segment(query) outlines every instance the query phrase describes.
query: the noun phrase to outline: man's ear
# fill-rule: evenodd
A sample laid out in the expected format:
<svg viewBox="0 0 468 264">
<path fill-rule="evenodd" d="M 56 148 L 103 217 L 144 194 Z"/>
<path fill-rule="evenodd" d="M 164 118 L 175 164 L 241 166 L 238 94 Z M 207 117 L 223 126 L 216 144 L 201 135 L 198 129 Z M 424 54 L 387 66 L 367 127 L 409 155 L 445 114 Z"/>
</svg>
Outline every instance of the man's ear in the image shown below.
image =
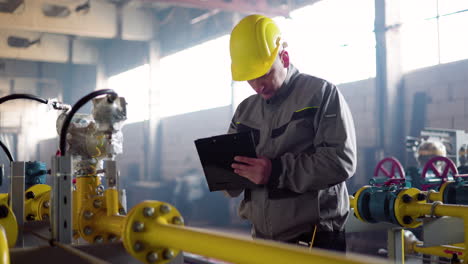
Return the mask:
<svg viewBox="0 0 468 264">
<path fill-rule="evenodd" d="M 282 50 L 284 51 L 281 51 L 279 55 L 282 63 L 284 67 L 284 68 L 288 68 L 290 63 L 289 59 L 289 55 L 287 51 L 286 50 Z"/>
</svg>

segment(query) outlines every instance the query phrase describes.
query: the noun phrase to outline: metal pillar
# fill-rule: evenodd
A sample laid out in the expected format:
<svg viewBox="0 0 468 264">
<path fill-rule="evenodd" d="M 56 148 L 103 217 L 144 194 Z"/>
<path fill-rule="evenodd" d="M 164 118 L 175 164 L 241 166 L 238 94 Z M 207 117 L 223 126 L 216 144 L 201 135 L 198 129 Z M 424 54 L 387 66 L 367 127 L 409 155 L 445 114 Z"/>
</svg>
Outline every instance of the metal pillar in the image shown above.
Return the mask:
<svg viewBox="0 0 468 264">
<path fill-rule="evenodd" d="M 146 163 L 143 180 L 159 180 L 159 178 L 150 177 L 150 175 L 155 175 L 158 177 L 161 175 L 161 132 L 159 128 L 160 126 L 160 89 L 156 79 L 159 71 L 160 57 L 160 44 L 158 40 L 153 40 L 148 43 L 148 61 L 150 68 L 150 73 L 149 80 L 150 78 L 149 101 L 149 121 L 147 130 L 148 134 L 145 138 L 147 139 L 146 150 L 147 156 Z"/>
<path fill-rule="evenodd" d="M 53 239 L 61 243 L 70 244 L 72 241 L 72 211 L 73 207 L 72 198 L 72 161 L 70 156 L 59 156 L 52 158 L 52 175 L 53 179 L 52 204 L 52 216 L 51 220 L 52 226 L 52 235 Z"/>
<path fill-rule="evenodd" d="M 376 78 L 377 128 L 378 146 L 381 150 L 383 156 L 394 156 L 401 160 L 404 158 L 404 134 L 403 109 L 404 103 L 402 89 L 402 77 L 400 47 L 400 34 L 399 7 L 398 1 L 384 0 L 375 0 L 375 20 L 376 56 Z"/>
<path fill-rule="evenodd" d="M 63 95 L 63 102 L 71 104 L 72 100 L 72 96 L 74 77 L 73 57 L 74 57 L 73 51 L 74 45 L 74 37 L 72 36 L 68 36 L 68 59 L 66 65 L 66 79 L 64 80 Z"/>
<path fill-rule="evenodd" d="M 387 236 L 388 234 L 387 241 L 388 253 L 388 257 L 391 262 L 391 263 L 400 264 L 404 264 L 405 260 L 404 251 L 404 229 L 400 228 L 392 228 L 387 231 Z"/>
<path fill-rule="evenodd" d="M 10 191 L 9 195 L 10 199 L 10 205 L 15 216 L 17 221 L 18 227 L 18 236 L 16 246 L 19 247 L 23 247 L 24 245 L 23 235 L 24 217 L 24 213 L 25 195 L 24 191 L 25 187 L 25 162 L 12 162 L 11 169 L 11 174 Z"/>
</svg>

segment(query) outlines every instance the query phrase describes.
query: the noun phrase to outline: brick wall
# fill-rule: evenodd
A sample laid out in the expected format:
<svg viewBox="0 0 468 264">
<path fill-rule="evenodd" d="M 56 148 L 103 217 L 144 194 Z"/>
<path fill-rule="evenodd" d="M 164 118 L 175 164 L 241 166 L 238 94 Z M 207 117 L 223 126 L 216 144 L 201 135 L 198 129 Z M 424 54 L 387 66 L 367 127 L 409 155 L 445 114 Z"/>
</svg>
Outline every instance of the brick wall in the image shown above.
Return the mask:
<svg viewBox="0 0 468 264">
<path fill-rule="evenodd" d="M 213 109 L 200 111 L 161 119 L 162 131 L 162 164 L 162 177 L 168 180 L 174 179 L 190 169 L 196 169 L 201 172 L 202 170 L 194 143 L 196 139 L 228 133 L 227 132 L 232 116 L 230 105 Z"/>
<path fill-rule="evenodd" d="M 411 121 L 408 117 L 411 117 L 412 101 L 417 92 L 422 92 L 426 93 L 428 98 L 427 105 L 427 112 L 425 120 L 426 127 L 444 128 L 453 129 L 460 129 L 468 131 L 468 60 L 439 65 L 419 70 L 406 74 L 404 78 L 404 86 L 405 106 L 406 112 L 405 116 L 407 127 Z"/>
<path fill-rule="evenodd" d="M 372 173 L 374 161 L 374 159 L 368 157 L 376 147 L 377 143 L 376 100 L 375 81 L 373 78 L 355 82 L 338 85 L 338 87 L 348 104 L 352 113 L 356 130 L 356 137 L 358 149 L 357 152 L 358 156 L 356 173 L 348 182 L 348 187 L 351 193 L 355 191 L 358 187 L 368 183 L 368 175 Z"/>
</svg>

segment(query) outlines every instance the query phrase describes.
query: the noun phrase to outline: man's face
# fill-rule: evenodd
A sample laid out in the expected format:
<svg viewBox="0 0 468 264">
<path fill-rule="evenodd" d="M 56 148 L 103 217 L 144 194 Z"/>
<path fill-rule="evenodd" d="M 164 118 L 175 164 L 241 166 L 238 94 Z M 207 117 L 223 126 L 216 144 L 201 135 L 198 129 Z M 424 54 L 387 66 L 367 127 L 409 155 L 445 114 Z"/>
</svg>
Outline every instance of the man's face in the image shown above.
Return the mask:
<svg viewBox="0 0 468 264">
<path fill-rule="evenodd" d="M 266 100 L 270 99 L 282 85 L 285 79 L 287 73 L 286 68 L 279 55 L 273 64 L 270 70 L 264 75 L 258 78 L 251 80 L 247 81 L 251 87 L 255 90 L 255 92 L 261 96 Z"/>
</svg>

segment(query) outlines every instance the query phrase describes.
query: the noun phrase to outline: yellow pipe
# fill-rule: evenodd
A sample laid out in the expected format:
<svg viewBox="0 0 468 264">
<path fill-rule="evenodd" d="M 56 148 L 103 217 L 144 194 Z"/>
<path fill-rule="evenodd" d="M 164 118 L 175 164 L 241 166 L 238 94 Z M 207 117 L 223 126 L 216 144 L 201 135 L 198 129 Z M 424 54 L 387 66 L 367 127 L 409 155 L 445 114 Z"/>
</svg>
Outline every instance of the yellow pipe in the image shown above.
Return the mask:
<svg viewBox="0 0 468 264">
<path fill-rule="evenodd" d="M 105 192 L 105 199 L 107 211 L 107 216 L 118 215 L 119 203 L 118 194 L 118 190 L 115 188 L 110 188 L 112 189 L 107 189 Z"/>
<path fill-rule="evenodd" d="M 124 216 L 116 216 L 118 215 L 109 216 L 102 214 L 97 214 L 95 218 L 95 222 L 93 224 L 97 229 L 98 230 L 120 236 L 122 232 L 126 217 Z"/>
<path fill-rule="evenodd" d="M 468 217 L 468 206 L 462 205 L 441 204 L 434 207 L 434 214 L 437 216 L 450 216 L 462 218 Z M 430 203 L 425 203 L 421 204 L 415 203 L 406 204 L 404 208 L 404 212 L 409 215 L 418 215 L 416 216 L 431 215 L 431 209 L 433 205 Z"/>
<path fill-rule="evenodd" d="M 219 233 L 211 232 L 184 227 L 161 223 L 157 222 L 155 226 L 154 232 L 146 232 L 138 238 L 144 241 L 151 247 L 165 247 L 174 248 L 230 262 L 247 264 L 252 263 L 264 264 L 265 263 L 285 264 L 296 263 L 294 264 L 309 263 L 333 264 L 340 263 L 387 263 L 379 259 L 349 254 L 345 255 L 323 250 L 315 249 L 301 248 L 297 246 L 262 240 L 252 240 L 240 237 L 236 238 L 227 236 Z"/>
<path fill-rule="evenodd" d="M 443 196 L 445 189 L 446 188 L 448 184 L 453 183 L 451 182 L 445 182 L 445 183 L 441 185 L 438 192 L 431 190 L 427 192 L 428 198 L 431 201 L 439 201 L 444 202 Z"/>
<path fill-rule="evenodd" d="M 429 191 L 428 194 L 428 199 L 431 201 L 442 201 L 443 199 L 442 194 L 441 192 Z"/>
<path fill-rule="evenodd" d="M 427 215 L 431 215 L 431 211 L 436 216 L 449 216 L 462 218 L 464 221 L 464 244 L 463 259 L 466 263 L 468 260 L 468 255 L 466 254 L 466 250 L 468 247 L 468 206 L 460 205 L 455 205 L 441 204 L 437 205 L 433 208 L 434 205 L 425 203 L 423 204 L 411 203 L 406 205 L 403 210 L 406 214 L 411 215 L 417 217 Z"/>
<path fill-rule="evenodd" d="M 454 253 L 458 255 L 459 257 L 463 258 L 465 253 L 465 249 L 463 247 L 459 247 L 451 245 L 447 245 L 430 247 L 421 247 L 424 245 L 421 243 L 416 243 L 414 244 L 413 245 L 413 250 L 418 253 L 432 255 L 448 258 L 452 258 Z"/>
<path fill-rule="evenodd" d="M 1 263 L 9 264 L 10 262 L 9 250 L 8 243 L 5 230 L 1 224 L 0 227 L 0 255 Z"/>
<path fill-rule="evenodd" d="M 75 213 L 76 212 L 80 212 L 84 204 L 90 199 L 94 198 L 96 195 L 96 188 L 101 184 L 99 178 L 96 176 L 82 176 L 76 178 L 76 191 L 73 193 L 75 194 L 74 199 L 76 202 L 76 208 L 74 208 Z"/>
</svg>

